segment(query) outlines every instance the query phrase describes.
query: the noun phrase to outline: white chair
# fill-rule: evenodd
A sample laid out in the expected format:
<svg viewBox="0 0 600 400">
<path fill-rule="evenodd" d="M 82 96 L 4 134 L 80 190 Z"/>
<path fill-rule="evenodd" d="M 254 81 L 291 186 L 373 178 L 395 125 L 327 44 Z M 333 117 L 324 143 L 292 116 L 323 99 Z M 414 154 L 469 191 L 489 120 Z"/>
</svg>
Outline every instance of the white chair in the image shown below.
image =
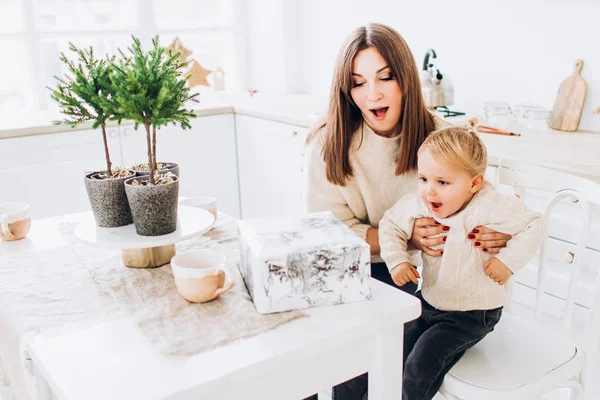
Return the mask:
<svg viewBox="0 0 600 400">
<path fill-rule="evenodd" d="M 33 165 L 0 171 L 0 203 L 17 202 L 25 202 L 30 204 L 32 218 L 36 219 L 89 210 L 90 206 L 84 184 L 84 162 L 62 162 L 60 163 Z"/>
<path fill-rule="evenodd" d="M 599 293 L 600 279 L 596 279 L 587 326 L 583 330 L 583 339 L 576 339 L 572 329 L 574 301 L 577 290 L 577 281 L 582 267 L 581 262 L 590 227 L 592 212 L 592 204 L 600 204 L 600 185 L 583 178 L 511 159 L 501 159 L 498 170 L 498 184 L 511 185 L 515 194 L 524 199 L 526 189 L 538 189 L 554 193 L 545 210 L 544 215 L 547 222 L 558 201 L 566 199 L 581 206 L 582 210 L 580 234 L 569 280 L 564 312 L 564 326 L 559 330 L 552 329 L 542 321 L 543 314 L 544 284 L 548 269 L 547 262 L 548 236 L 540 248 L 535 305 L 535 318 L 524 318 L 511 311 L 512 278 L 507 286 L 507 306 L 499 323 L 493 332 L 465 353 L 464 357 L 449 371 L 439 392 L 448 400 L 480 400 L 535 399 L 546 393 L 562 388 L 570 388 L 572 399 L 583 400 L 587 384 L 586 369 L 590 362 L 590 356 L 597 353 L 600 330 L 600 297 Z"/>
</svg>

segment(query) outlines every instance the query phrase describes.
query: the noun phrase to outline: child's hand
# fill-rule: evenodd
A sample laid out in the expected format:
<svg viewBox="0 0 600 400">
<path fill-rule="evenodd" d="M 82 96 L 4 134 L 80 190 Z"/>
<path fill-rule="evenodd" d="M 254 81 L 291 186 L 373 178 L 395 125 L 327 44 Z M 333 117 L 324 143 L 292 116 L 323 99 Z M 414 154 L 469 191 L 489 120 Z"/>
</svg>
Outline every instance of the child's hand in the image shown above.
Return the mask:
<svg viewBox="0 0 600 400">
<path fill-rule="evenodd" d="M 484 264 L 484 268 L 486 275 L 500 285 L 504 285 L 512 275 L 512 271 L 503 263 L 495 257 L 489 260 Z"/>
<path fill-rule="evenodd" d="M 402 286 L 411 281 L 418 285 L 418 280 L 420 276 L 416 268 L 412 264 L 405 262 L 400 264 L 391 270 L 391 275 L 393 280 L 398 286 Z"/>
</svg>

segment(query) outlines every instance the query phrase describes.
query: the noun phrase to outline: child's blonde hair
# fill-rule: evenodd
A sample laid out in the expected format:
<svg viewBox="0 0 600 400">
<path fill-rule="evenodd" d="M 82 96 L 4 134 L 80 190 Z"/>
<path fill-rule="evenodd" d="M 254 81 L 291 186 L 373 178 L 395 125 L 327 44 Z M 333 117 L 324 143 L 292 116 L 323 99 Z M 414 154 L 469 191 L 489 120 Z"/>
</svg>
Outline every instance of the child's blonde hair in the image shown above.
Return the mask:
<svg viewBox="0 0 600 400">
<path fill-rule="evenodd" d="M 487 153 L 486 148 L 473 127 L 452 127 L 434 131 L 428 136 L 419 149 L 419 156 L 424 149 L 429 150 L 433 158 L 438 162 L 445 165 L 449 165 L 461 169 L 472 177 L 480 174 L 484 175 L 487 164 Z"/>
</svg>

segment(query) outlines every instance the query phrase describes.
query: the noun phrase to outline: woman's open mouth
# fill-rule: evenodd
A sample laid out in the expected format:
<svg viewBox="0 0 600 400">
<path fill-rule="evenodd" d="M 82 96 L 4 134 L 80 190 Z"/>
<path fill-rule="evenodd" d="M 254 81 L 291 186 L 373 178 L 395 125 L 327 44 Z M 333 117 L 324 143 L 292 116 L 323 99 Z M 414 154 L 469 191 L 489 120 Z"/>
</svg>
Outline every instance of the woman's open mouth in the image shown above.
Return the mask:
<svg viewBox="0 0 600 400">
<path fill-rule="evenodd" d="M 389 108 L 390 107 L 380 107 L 382 108 L 371 109 L 369 110 L 373 113 L 375 120 L 382 120 L 384 119 Z"/>
</svg>

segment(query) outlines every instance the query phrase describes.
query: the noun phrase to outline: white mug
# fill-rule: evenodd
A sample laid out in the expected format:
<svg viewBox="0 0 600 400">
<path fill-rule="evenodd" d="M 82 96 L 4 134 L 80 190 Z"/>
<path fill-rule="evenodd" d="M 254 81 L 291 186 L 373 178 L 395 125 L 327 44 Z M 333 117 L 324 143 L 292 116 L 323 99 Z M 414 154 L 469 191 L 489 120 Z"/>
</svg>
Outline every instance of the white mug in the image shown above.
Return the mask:
<svg viewBox="0 0 600 400">
<path fill-rule="evenodd" d="M 233 287 L 234 283 L 227 279 L 227 273 L 225 269 L 226 259 L 225 255 L 219 252 L 207 249 L 201 249 L 188 251 L 174 256 L 171 260 L 171 266 L 176 286 L 179 293 L 187 300 L 191 302 L 206 302 L 214 299 L 221 294 L 225 293 Z"/>
<path fill-rule="evenodd" d="M 30 206 L 26 203 L 8 203 L 0 205 L 0 223 L 1 227 L 0 232 L 0 239 L 8 241 L 23 239 L 29 232 L 31 227 Z"/>
</svg>

